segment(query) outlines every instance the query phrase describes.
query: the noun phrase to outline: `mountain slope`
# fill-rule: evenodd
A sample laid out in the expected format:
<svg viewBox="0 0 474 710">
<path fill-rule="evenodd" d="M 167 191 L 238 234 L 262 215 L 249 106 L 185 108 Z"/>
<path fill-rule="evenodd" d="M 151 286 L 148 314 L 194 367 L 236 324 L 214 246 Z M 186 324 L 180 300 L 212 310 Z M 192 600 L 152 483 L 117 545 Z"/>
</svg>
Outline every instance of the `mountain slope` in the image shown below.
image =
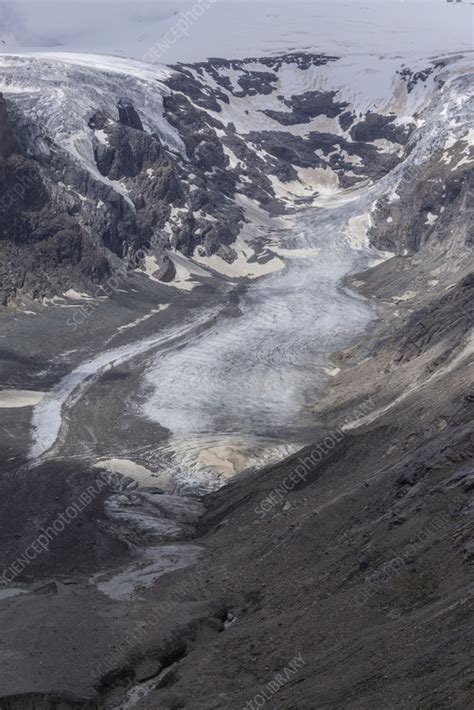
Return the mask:
<svg viewBox="0 0 474 710">
<path fill-rule="evenodd" d="M 209 62 L 156 69 L 142 63 L 81 55 L 40 55 L 1 58 L 4 96 L 2 123 L 7 136 L 14 129 L 17 150 L 27 161 L 28 177 L 75 235 L 73 248 L 34 258 L 44 236 L 20 241 L 5 234 L 2 244 L 7 260 L 15 253 L 17 261 L 30 259 L 29 277 L 11 274 L 3 288 L 3 304 L 16 295 L 48 297 L 105 280 L 110 273 L 142 265 L 144 247 L 154 260 L 157 277 L 171 280 L 176 273 L 167 251 L 176 250 L 203 263 L 217 253 L 211 264 L 222 272 L 240 256 L 233 243 L 244 236 L 244 250 L 258 262 L 268 262 L 264 241 L 245 248 L 246 221 L 259 208 L 274 216 L 312 205 L 323 206 L 327 198 L 347 190 L 377 183 L 402 163 L 412 169 L 409 156 L 417 146 L 420 159 L 431 146 L 436 112 L 458 92 L 462 99 L 462 75 L 469 71 L 469 63 L 463 57 L 420 62 L 409 68 L 395 60 L 380 60 L 369 76 L 364 58 L 356 64 L 325 55 L 293 54 L 277 57 L 239 61 L 213 60 Z M 25 178 L 10 172 L 4 176 L 3 218 L 12 235 L 22 218 L 24 204 L 15 196 Z M 441 133 L 454 155 L 467 118 L 454 116 Z M 355 71 L 358 78 L 356 91 L 351 80 Z M 468 165 L 468 154 L 458 167 Z M 58 89 L 58 79 L 68 80 Z"/>
<path fill-rule="evenodd" d="M 440 710 L 469 708 L 474 683 L 470 666 L 472 599 L 472 406 L 473 80 L 469 57 L 455 56 L 418 60 L 351 58 L 296 52 L 255 59 L 217 60 L 160 68 L 111 58 L 76 55 L 2 57 L 0 128 L 1 250 L 7 276 L 3 283 L 4 336 L 15 326 L 16 349 L 2 349 L 2 371 L 43 389 L 35 408 L 4 409 L 1 491 L 2 565 L 0 619 L 2 634 L 0 694 L 4 708 L 109 708 L 221 710 L 262 706 L 290 710 L 322 708 Z M 63 311 L 110 276 L 121 274 L 115 299 L 94 301 L 93 317 L 74 329 Z M 38 531 L 50 527 L 87 493 L 89 503 L 45 549 L 22 566 Z M 13 317 L 11 307 L 25 308 L 26 299 L 65 294 L 73 286 L 87 291 L 71 304 L 66 299 Z M 279 268 L 282 272 L 250 286 L 240 276 L 259 276 Z M 209 280 L 190 284 L 185 265 Z M 176 296 L 172 284 L 197 289 Z M 369 309 L 380 316 L 367 326 Z M 201 310 L 200 294 L 212 295 Z M 300 440 L 313 443 L 294 453 Z"/>
</svg>

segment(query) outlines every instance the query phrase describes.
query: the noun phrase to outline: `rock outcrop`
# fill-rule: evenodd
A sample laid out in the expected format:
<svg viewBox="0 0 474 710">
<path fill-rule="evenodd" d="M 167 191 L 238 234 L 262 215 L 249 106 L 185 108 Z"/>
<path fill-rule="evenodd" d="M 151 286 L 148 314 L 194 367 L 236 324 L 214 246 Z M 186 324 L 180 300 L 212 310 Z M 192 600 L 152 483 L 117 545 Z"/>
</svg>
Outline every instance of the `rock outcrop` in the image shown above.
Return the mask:
<svg viewBox="0 0 474 710">
<path fill-rule="evenodd" d="M 0 101 L 0 235 L 1 255 L 0 304 L 5 305 L 19 292 L 30 294 L 34 298 L 44 298 L 81 283 L 98 283 L 110 273 L 108 261 L 66 208 L 55 203 L 51 197 L 37 162 L 31 159 L 20 146 L 13 130 L 7 102 L 1 96 Z"/>
</svg>

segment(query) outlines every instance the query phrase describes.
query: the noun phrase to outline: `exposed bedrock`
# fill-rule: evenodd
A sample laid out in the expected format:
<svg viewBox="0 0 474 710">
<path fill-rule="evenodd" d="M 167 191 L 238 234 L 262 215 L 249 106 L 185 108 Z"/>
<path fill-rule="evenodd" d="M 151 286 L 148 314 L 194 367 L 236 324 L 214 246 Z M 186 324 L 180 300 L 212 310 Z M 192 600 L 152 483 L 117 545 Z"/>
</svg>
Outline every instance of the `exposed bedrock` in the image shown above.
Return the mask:
<svg viewBox="0 0 474 710">
<path fill-rule="evenodd" d="M 17 140 L 12 127 L 7 102 L 2 98 L 0 104 L 1 143 L 0 148 L 0 216 L 1 266 L 0 299 L 3 306 L 19 292 L 25 292 L 37 298 L 54 295 L 60 289 L 66 290 L 74 283 L 97 283 L 109 273 L 109 264 L 87 233 L 63 205 L 56 204 L 48 190 L 37 162 L 30 158 Z"/>
<path fill-rule="evenodd" d="M 239 255 L 232 246 L 248 222 L 247 211 L 258 207 L 274 216 L 312 205 L 319 195 L 374 184 L 408 159 L 418 140 L 431 129 L 428 120 L 422 128 L 419 118 L 428 105 L 438 101 L 462 57 L 398 70 L 382 63 L 377 70 L 395 77 L 394 96 L 371 100 L 353 93 L 331 74 L 340 61 L 335 57 L 296 53 L 281 56 L 237 61 L 214 59 L 193 65 L 177 65 L 163 76 L 139 78 L 47 59 L 48 72 L 68 78 L 74 90 L 67 89 L 63 103 L 59 103 L 54 81 L 47 72 L 37 76 L 41 91 L 37 94 L 8 92 L 8 102 L 2 100 L 0 115 L 1 185 L 4 263 L 11 264 L 3 280 L 2 303 L 6 303 L 18 292 L 37 298 L 61 293 L 71 287 L 85 288 L 105 280 L 110 273 L 135 267 L 134 253 L 153 244 L 153 255 L 163 264 L 168 249 L 180 250 L 185 256 L 223 254 L 226 262 Z M 375 241 L 395 250 L 412 247 L 426 229 L 412 221 L 409 235 L 402 220 L 396 220 L 403 238 L 382 227 Z M 40 68 L 22 57 L 4 66 L 5 80 L 20 86 Z M 416 198 L 422 212 L 438 199 L 439 186 L 430 183 Z M 456 201 L 457 173 L 446 179 L 446 189 Z M 420 180 L 426 169 L 435 178 L 436 168 L 417 164 Z"/>
<path fill-rule="evenodd" d="M 304 94 L 292 96 L 291 99 L 283 99 L 282 103 L 292 111 L 288 112 L 282 112 L 266 110 L 265 114 L 271 118 L 273 118 L 283 125 L 287 126 L 296 124 L 307 123 L 313 118 L 320 116 L 326 116 L 329 118 L 336 118 L 344 113 L 349 104 L 345 103 L 337 103 L 335 100 L 336 92 L 305 92 Z"/>
<path fill-rule="evenodd" d="M 374 221 L 371 233 L 372 241 L 377 247 L 400 254 L 405 251 L 414 252 L 422 248 L 443 249 L 449 250 L 451 259 L 455 257 L 454 250 L 457 249 L 459 260 L 474 241 L 473 219 L 474 215 L 474 173 L 471 162 L 462 160 L 470 148 L 466 140 L 460 139 L 450 149 L 450 160 L 446 161 L 444 151 L 437 151 L 421 165 L 411 168 L 403 177 L 397 189 L 396 199 L 392 199 L 389 195 L 380 200 L 373 215 Z"/>
</svg>

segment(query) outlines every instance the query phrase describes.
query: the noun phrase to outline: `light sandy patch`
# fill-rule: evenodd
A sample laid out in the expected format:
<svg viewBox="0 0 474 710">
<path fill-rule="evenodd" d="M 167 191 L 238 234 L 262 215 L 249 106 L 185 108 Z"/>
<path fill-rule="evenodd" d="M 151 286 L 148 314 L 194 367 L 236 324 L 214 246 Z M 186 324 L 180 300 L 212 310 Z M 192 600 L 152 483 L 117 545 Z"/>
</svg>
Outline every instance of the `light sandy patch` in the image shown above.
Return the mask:
<svg viewBox="0 0 474 710">
<path fill-rule="evenodd" d="M 36 391 L 22 390 L 0 390 L 0 409 L 13 408 L 33 407 L 38 404 L 44 398 L 45 393 Z"/>
<path fill-rule="evenodd" d="M 444 150 L 448 150 L 453 147 L 456 143 L 458 139 L 458 137 L 454 135 L 449 135 L 445 142 L 444 146 Z"/>
<path fill-rule="evenodd" d="M 460 167 L 465 164 L 469 164 L 474 163 L 474 152 L 470 147 L 469 152 L 470 153 L 465 154 L 457 164 L 452 168 L 451 167 L 451 172 L 457 171 L 456 170 Z"/>
<path fill-rule="evenodd" d="M 167 485 L 168 481 L 165 475 L 160 474 L 156 474 L 152 472 L 144 466 L 128 459 L 112 458 L 111 459 L 99 460 L 93 467 L 98 469 L 128 477 L 134 480 L 139 486 L 144 487 L 148 486 L 153 487 Z"/>
<path fill-rule="evenodd" d="M 173 287 L 182 290 L 190 291 L 200 283 L 194 279 L 193 276 L 209 276 L 209 274 L 191 260 L 175 252 L 168 251 L 167 254 L 173 262 L 176 270 L 175 278 L 169 282 L 164 282 L 158 279 L 154 275 L 159 269 L 155 256 L 146 256 L 144 260 L 144 269 L 139 271 L 145 272 L 151 279 L 164 286 Z"/>
<path fill-rule="evenodd" d="M 197 460 L 197 465 L 207 468 L 225 478 L 234 476 L 239 471 L 244 469 L 246 465 L 247 457 L 236 447 L 228 445 L 222 445 L 202 450 L 198 455 Z"/>
<path fill-rule="evenodd" d="M 370 247 L 368 236 L 368 231 L 372 224 L 370 213 L 368 212 L 362 215 L 351 218 L 345 231 L 345 234 L 351 247 L 357 250 L 366 249 Z"/>
<path fill-rule="evenodd" d="M 340 191 L 339 180 L 337 174 L 329 167 L 324 168 L 298 168 L 298 174 L 299 180 L 319 193 L 320 197 L 329 197 Z"/>
<path fill-rule="evenodd" d="M 364 163 L 362 159 L 359 155 L 349 154 L 346 150 L 342 149 L 338 146 L 339 149 L 338 152 L 344 160 L 345 162 L 355 166 L 360 167 L 364 165 Z"/>
<path fill-rule="evenodd" d="M 154 275 L 159 268 L 155 257 L 151 256 L 145 256 L 144 261 L 144 270 L 145 274 L 154 280 L 159 281 Z"/>
<path fill-rule="evenodd" d="M 87 301 L 94 300 L 93 297 L 86 293 L 82 293 L 77 291 L 73 289 L 70 289 L 63 294 L 63 296 L 71 300 L 80 301 Z"/>
<path fill-rule="evenodd" d="M 69 297 L 65 298 L 65 293 L 62 297 L 58 296 L 55 296 L 51 298 L 43 298 L 41 302 L 43 306 L 52 306 L 61 308 L 66 309 L 73 309 L 77 308 L 77 301 L 91 301 L 99 299 L 105 300 L 109 297 L 103 295 L 99 296 L 95 299 L 91 296 L 84 294 L 79 298 L 73 297 Z M 72 303 L 66 301 L 70 301 L 75 301 Z"/>
<path fill-rule="evenodd" d="M 176 270 L 176 275 L 174 280 L 168 284 L 182 290 L 190 291 L 200 283 L 193 278 L 195 276 L 210 276 L 204 270 L 195 264 L 189 259 L 181 255 L 181 254 L 168 252 L 168 255 L 173 262 Z"/>
<path fill-rule="evenodd" d="M 208 491 L 221 486 L 223 481 L 229 479 L 247 469 L 257 466 L 261 467 L 282 460 L 302 447 L 298 444 L 287 443 L 283 445 L 271 440 L 265 440 L 251 437 L 239 439 L 218 435 L 207 438 L 173 438 L 169 445 L 163 449 L 164 453 L 168 453 L 175 467 L 175 476 L 177 481 L 182 481 L 195 487 L 204 485 L 209 486 Z"/>
<path fill-rule="evenodd" d="M 455 166 L 451 168 L 451 172 L 457 170 L 461 165 L 465 164 L 469 164 L 474 162 L 474 152 L 473 148 L 474 144 L 474 129 L 469 129 L 466 135 L 461 138 L 461 142 L 467 144 L 461 154 L 461 158 Z"/>
<path fill-rule="evenodd" d="M 310 188 L 323 196 L 332 194 L 343 191 L 340 186 L 338 174 L 329 166 L 314 168 L 297 168 L 298 179 L 306 188 Z M 336 153 L 342 151 L 333 151 Z M 349 159 L 350 157 L 348 154 L 346 154 Z"/>
<path fill-rule="evenodd" d="M 474 128 L 470 128 L 467 132 L 467 134 L 462 137 L 463 141 L 467 142 L 470 147 L 474 146 Z"/>
<path fill-rule="evenodd" d="M 330 118 L 324 115 L 320 115 L 312 119 L 308 122 L 297 123 L 292 125 L 284 126 L 280 125 L 278 129 L 275 125 L 274 130 L 278 130 L 282 132 L 286 132 L 296 136 L 300 136 L 305 137 L 312 132 L 316 132 L 329 133 L 333 135 L 339 135 L 343 136 L 347 135 L 347 132 L 343 131 L 340 125 L 338 118 Z"/>
<path fill-rule="evenodd" d="M 457 135 L 453 134 L 449 135 L 445 142 L 444 146 L 444 150 L 448 150 L 454 146 L 459 141 L 467 142 L 468 146 L 474 146 L 474 129 L 470 128 L 465 135 Z"/>
<path fill-rule="evenodd" d="M 305 184 L 299 180 L 288 182 L 283 182 L 274 175 L 270 175 L 269 178 L 272 184 L 273 190 L 277 198 L 285 200 L 292 200 L 296 197 L 310 197 L 314 194 L 314 190 L 311 185 Z"/>
<path fill-rule="evenodd" d="M 195 458 L 194 466 L 198 469 L 205 469 L 223 479 L 228 479 L 240 473 L 246 469 L 257 464 L 259 460 L 259 455 L 255 448 L 251 446 L 245 441 L 227 440 L 223 439 L 221 443 L 216 443 L 213 445 L 205 444 L 200 447 Z M 275 450 L 272 454 L 271 449 L 266 453 L 269 461 L 276 460 L 280 457 L 284 458 L 283 447 L 281 449 Z M 264 453 L 262 448 L 260 456 Z M 290 450 L 289 446 L 285 453 Z"/>
<path fill-rule="evenodd" d="M 246 242 L 241 234 L 231 246 L 237 254 L 237 258 L 230 264 L 217 255 L 213 255 L 209 257 L 201 256 L 195 256 L 194 259 L 201 264 L 205 265 L 215 271 L 231 278 L 257 278 L 280 270 L 284 268 L 284 262 L 278 257 L 272 258 L 260 263 L 257 261 L 248 261 L 255 256 L 255 252 L 250 245 Z M 251 231 L 248 227 L 248 225 L 244 225 L 242 232 L 250 235 Z"/>
<path fill-rule="evenodd" d="M 313 205 L 320 206 L 326 206 L 327 202 L 336 195 L 343 192 L 340 187 L 338 176 L 330 167 L 323 168 L 298 168 L 298 179 L 287 183 L 280 181 L 276 176 L 270 175 L 269 177 L 276 197 L 282 200 L 289 201 L 293 201 L 297 198 L 312 198 Z"/>
</svg>

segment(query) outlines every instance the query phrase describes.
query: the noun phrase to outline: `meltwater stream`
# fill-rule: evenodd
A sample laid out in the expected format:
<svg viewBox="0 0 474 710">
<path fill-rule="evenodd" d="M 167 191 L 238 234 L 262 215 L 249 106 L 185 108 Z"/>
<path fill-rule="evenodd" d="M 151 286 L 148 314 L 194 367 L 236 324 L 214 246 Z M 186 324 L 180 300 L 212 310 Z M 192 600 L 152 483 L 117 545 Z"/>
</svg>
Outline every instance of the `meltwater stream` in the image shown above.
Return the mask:
<svg viewBox="0 0 474 710">
<path fill-rule="evenodd" d="M 144 389 L 147 398 L 141 412 L 171 431 L 171 437 L 163 451 L 175 467 L 175 476 L 197 481 L 212 472 L 226 478 L 254 465 L 260 465 L 282 457 L 304 444 L 304 433 L 311 424 L 307 403 L 309 398 L 314 398 L 330 377 L 328 355 L 346 344 L 374 318 L 374 310 L 365 300 L 343 288 L 340 281 L 348 273 L 367 268 L 380 253 L 366 247 L 354 249 L 354 242 L 345 233 L 349 221 L 367 211 L 368 195 L 362 195 L 355 199 L 342 199 L 329 209 L 304 211 L 297 216 L 294 229 L 281 239 L 281 246 L 294 250 L 295 257 L 288 259 L 286 269 L 250 285 L 239 303 L 241 314 L 234 318 L 225 318 L 181 349 L 163 354 L 157 353 L 145 375 Z"/>
</svg>

